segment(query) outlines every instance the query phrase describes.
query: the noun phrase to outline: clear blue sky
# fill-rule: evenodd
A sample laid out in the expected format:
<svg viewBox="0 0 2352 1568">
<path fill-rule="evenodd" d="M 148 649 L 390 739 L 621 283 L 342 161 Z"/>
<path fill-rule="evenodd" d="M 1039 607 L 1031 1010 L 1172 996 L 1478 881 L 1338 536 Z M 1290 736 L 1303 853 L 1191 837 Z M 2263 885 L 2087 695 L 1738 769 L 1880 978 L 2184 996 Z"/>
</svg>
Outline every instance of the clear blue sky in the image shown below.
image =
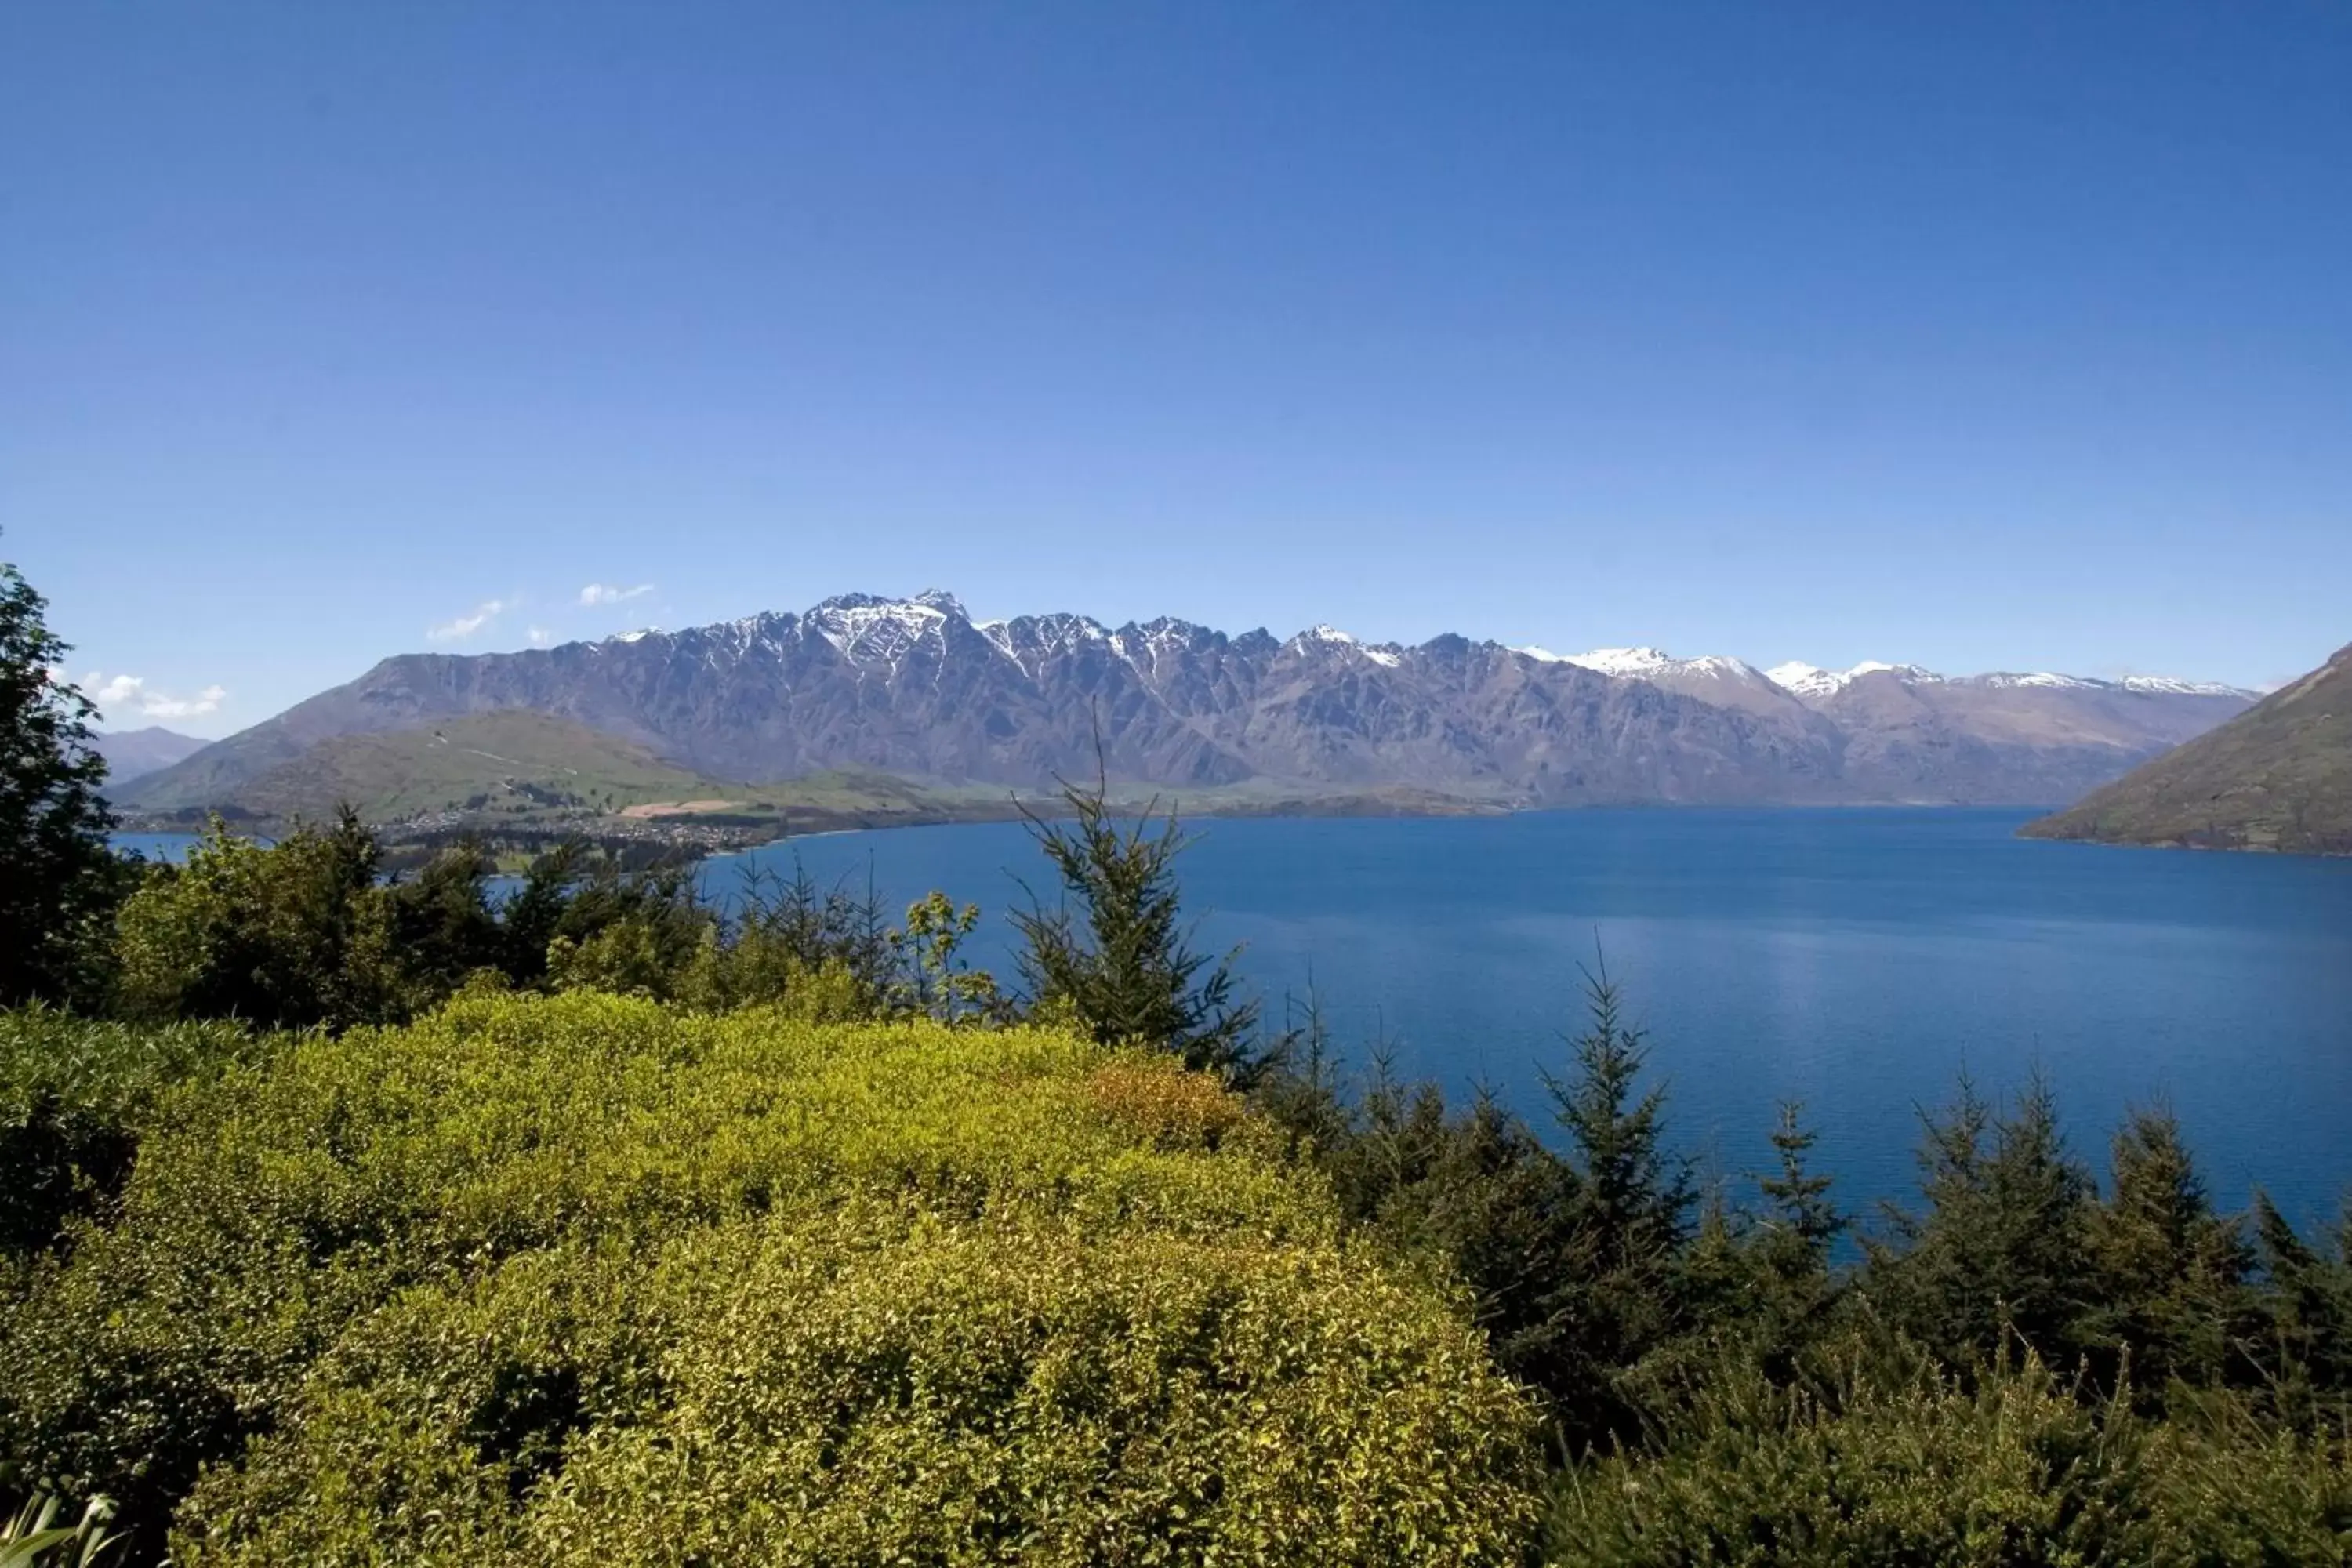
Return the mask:
<svg viewBox="0 0 2352 1568">
<path fill-rule="evenodd" d="M 2352 639 L 2352 8 L 2331 0 L 2116 4 L 1100 5 L 91 4 L 0 7 L 0 542 L 53 601 L 53 621 L 116 693 L 110 719 L 225 733 L 404 648 L 479 649 L 802 606 L 833 592 L 950 586 L 980 615 L 1059 608 L 1418 640 L 1445 629 L 1568 649 L 1637 641 L 1751 658 L 2277 679 Z M 620 604 L 581 605 L 588 584 L 653 589 Z"/>
</svg>

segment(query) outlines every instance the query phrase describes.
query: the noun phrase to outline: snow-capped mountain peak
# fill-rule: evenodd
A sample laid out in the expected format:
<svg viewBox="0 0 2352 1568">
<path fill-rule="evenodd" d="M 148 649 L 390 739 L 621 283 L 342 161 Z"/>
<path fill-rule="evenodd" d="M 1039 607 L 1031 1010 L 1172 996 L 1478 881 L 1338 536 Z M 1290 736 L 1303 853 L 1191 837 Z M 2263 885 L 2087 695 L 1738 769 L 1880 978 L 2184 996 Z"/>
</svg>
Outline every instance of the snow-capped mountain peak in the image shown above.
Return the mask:
<svg viewBox="0 0 2352 1568">
<path fill-rule="evenodd" d="M 2144 694 L 2229 697 L 2251 700 L 2258 696 L 2256 692 L 2219 682 L 2201 682 L 2158 676 L 2126 676 L 2117 684 L 2126 690 Z"/>
<path fill-rule="evenodd" d="M 912 604 L 939 611 L 943 615 L 962 618 L 968 618 L 964 608 L 958 598 L 950 591 L 937 588 L 927 588 L 913 597 Z"/>
<path fill-rule="evenodd" d="M 1802 695 L 1816 689 L 1833 690 L 1842 681 L 1835 673 L 1802 661 L 1788 661 L 1765 669 L 1766 677 L 1788 690 Z"/>
<path fill-rule="evenodd" d="M 1704 656 L 1688 658 L 1677 658 L 1654 647 L 1603 647 L 1575 654 L 1559 654 L 1537 646 L 1523 646 L 1513 650 L 1540 662 L 1567 663 L 1621 679 L 1655 679 L 1670 676 L 1705 676 L 1724 679 L 1753 678 L 1762 673 L 1741 660 L 1722 656 Z"/>
<path fill-rule="evenodd" d="M 2024 673 L 1993 672 L 1973 678 L 1977 684 L 1992 688 L 2011 688 L 2015 687 L 2073 689 L 2095 689 L 2109 683 L 2094 679 L 2044 671 Z"/>
<path fill-rule="evenodd" d="M 1301 647 L 1317 647 L 1354 655 L 1385 668 L 1395 668 L 1402 663 L 1402 652 L 1392 645 L 1367 644 L 1354 635 L 1327 624 L 1318 624 L 1296 635 L 1288 645 Z"/>
<path fill-rule="evenodd" d="M 1866 661 L 1844 670 L 1830 670 L 1797 660 L 1772 667 L 1764 672 L 1774 682 L 1800 698 L 1819 699 L 1833 695 L 1866 674 L 1892 671 L 1906 685 L 1941 683 L 1991 689 L 2018 689 L 2090 691 L 2118 690 L 2147 695 L 2221 697 L 2252 700 L 2255 694 L 2222 683 L 2198 682 L 2162 677 L 2132 676 L 2116 681 L 2050 671 L 1997 671 L 1978 675 L 1948 678 L 1913 665 Z"/>
<path fill-rule="evenodd" d="M 852 664 L 896 666 L 914 645 L 928 636 L 935 635 L 949 615 L 929 594 L 918 600 L 897 600 L 853 593 L 826 600 L 810 611 L 804 620 Z M 961 605 L 953 613 L 961 616 Z"/>
<path fill-rule="evenodd" d="M 1647 646 L 1633 647 L 1601 647 L 1580 653 L 1560 654 L 1533 646 L 1517 650 L 1542 661 L 1567 663 L 1614 676 L 1637 678 L 1664 671 L 1680 663 L 1660 649 Z"/>
<path fill-rule="evenodd" d="M 1824 698 L 1842 690 L 1860 678 L 1875 673 L 1895 673 L 1905 684 L 1942 682 L 1945 677 L 1915 665 L 1866 660 L 1843 670 L 1832 670 L 1801 661 L 1788 661 L 1763 671 L 1767 678 L 1799 698 Z"/>
</svg>

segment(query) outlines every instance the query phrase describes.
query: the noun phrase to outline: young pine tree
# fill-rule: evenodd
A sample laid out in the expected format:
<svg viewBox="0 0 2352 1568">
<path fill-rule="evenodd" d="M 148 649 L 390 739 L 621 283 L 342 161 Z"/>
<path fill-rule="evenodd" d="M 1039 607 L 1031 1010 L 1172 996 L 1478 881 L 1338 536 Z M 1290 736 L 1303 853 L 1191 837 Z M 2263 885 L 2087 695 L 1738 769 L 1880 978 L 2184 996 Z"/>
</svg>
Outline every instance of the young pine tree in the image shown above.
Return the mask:
<svg viewBox="0 0 2352 1568">
<path fill-rule="evenodd" d="M 2083 1347 L 2093 1272 L 2088 1225 L 2095 1190 L 2087 1171 L 2066 1151 L 2052 1088 L 2037 1071 L 2009 1112 L 1997 1111 L 1963 1076 L 1956 1102 L 1941 1113 L 1923 1113 L 1924 1135 L 1919 1156 L 1926 1210 L 1915 1215 L 1890 1205 L 1886 1212 L 1902 1247 L 1871 1247 L 1870 1282 L 1905 1330 L 1956 1364 L 1996 1355 L 2012 1332 L 2054 1365 L 2067 1363 Z"/>
<path fill-rule="evenodd" d="M 1065 784 L 1061 793 L 1071 820 L 1060 824 L 1026 813 L 1033 837 L 1052 866 L 1062 897 L 1050 907 L 1032 893 L 1030 908 L 1012 916 L 1024 944 L 1019 964 L 1034 1002 L 1045 1009 L 1065 1008 L 1101 1043 L 1139 1042 L 1169 1051 L 1192 1067 L 1246 1080 L 1263 1063 L 1253 1048 L 1258 1007 L 1237 996 L 1233 952 L 1215 961 L 1192 948 L 1182 912 L 1175 862 L 1192 839 L 1181 831 L 1172 811 L 1162 818 L 1149 811 L 1131 823 L 1115 821 L 1107 802 L 1107 785 L 1100 776 L 1092 790 Z"/>
<path fill-rule="evenodd" d="M 1664 1143 L 1664 1087 L 1660 1085 L 1635 1095 L 1648 1053 L 1644 1031 L 1624 1022 L 1622 993 L 1602 969 L 1587 976 L 1588 1029 L 1571 1042 L 1575 1071 L 1567 1079 L 1543 1074 L 1557 1121 L 1570 1141 L 1578 1178 L 1576 1201 L 1579 1221 L 1600 1267 L 1609 1271 L 1646 1269 L 1670 1258 L 1686 1237 L 1696 1194 L 1689 1163 L 1666 1152 Z"/>
<path fill-rule="evenodd" d="M 2274 1363 L 2273 1393 L 2291 1416 L 2306 1419 L 2315 1409 L 2333 1404 L 2339 1409 L 2352 1391 L 2352 1213 L 2348 1213 L 2334 1255 L 2303 1239 L 2265 1194 L 2256 1192 L 2254 1226 L 2264 1288 L 2263 1295 L 2271 1320 L 2269 1358 Z"/>
<path fill-rule="evenodd" d="M 2172 1112 L 2161 1108 L 2134 1110 L 2114 1137 L 2111 1152 L 2112 1196 L 2089 1212 L 2090 1243 L 2096 1268 L 2095 1304 L 2086 1319 L 2086 1338 L 2102 1352 L 2118 1360 L 2143 1402 L 2154 1400 L 2175 1378 L 2200 1385 L 2219 1383 L 2228 1373 L 2251 1307 L 2245 1284 L 2253 1261 L 2241 1222 L 2217 1215 Z"/>
<path fill-rule="evenodd" d="M 1759 1221 L 1759 1253 L 1771 1279 L 1784 1289 L 1816 1295 L 1828 1283 L 1830 1251 L 1850 1223 L 1830 1198 L 1832 1179 L 1814 1173 L 1807 1163 L 1819 1133 L 1802 1124 L 1801 1104 L 1784 1100 L 1771 1141 L 1779 1161 L 1779 1173 L 1757 1179 L 1766 1205 Z"/>
<path fill-rule="evenodd" d="M 1664 1147 L 1664 1087 L 1635 1092 L 1647 1055 L 1643 1031 L 1624 1022 L 1622 994 L 1602 969 L 1586 977 L 1587 1031 L 1573 1041 L 1574 1070 L 1567 1079 L 1544 1074 L 1557 1121 L 1570 1141 L 1561 1258 L 1546 1311 L 1545 1359 L 1531 1362 L 1528 1373 L 1552 1394 L 1560 1438 L 1570 1453 L 1630 1434 L 1638 1415 L 1621 1388 L 1622 1374 L 1686 1327 L 1685 1253 L 1697 1195 L 1689 1163 Z"/>
</svg>

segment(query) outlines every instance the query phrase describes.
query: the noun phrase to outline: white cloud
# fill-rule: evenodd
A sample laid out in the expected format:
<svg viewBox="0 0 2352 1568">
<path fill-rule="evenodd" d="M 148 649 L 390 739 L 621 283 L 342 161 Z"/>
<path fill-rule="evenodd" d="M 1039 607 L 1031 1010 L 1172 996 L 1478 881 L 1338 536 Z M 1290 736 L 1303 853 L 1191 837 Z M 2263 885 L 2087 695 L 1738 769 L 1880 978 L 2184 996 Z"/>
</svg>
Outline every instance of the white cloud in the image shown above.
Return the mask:
<svg viewBox="0 0 2352 1568">
<path fill-rule="evenodd" d="M 430 627 L 425 634 L 429 641 L 464 640 L 480 631 L 508 607 L 505 602 L 494 599 L 483 603 L 471 612 L 458 616 L 446 623 Z"/>
<path fill-rule="evenodd" d="M 142 705 L 142 712 L 148 717 L 161 719 L 184 719 L 210 714 L 217 710 L 226 695 L 226 689 L 216 683 L 205 688 L 193 699 L 173 699 L 158 694 L 150 697 Z"/>
<path fill-rule="evenodd" d="M 218 710 L 228 693 L 218 684 L 208 686 L 192 697 L 177 697 L 149 686 L 145 679 L 122 673 L 109 677 L 93 670 L 81 684 L 85 693 L 111 721 L 118 722 L 125 713 L 153 720 L 183 720 L 208 715 Z"/>
<path fill-rule="evenodd" d="M 578 602 L 583 606 L 592 607 L 622 603 L 653 592 L 654 584 L 646 584 L 625 588 L 615 585 L 591 583 L 581 590 Z"/>
<path fill-rule="evenodd" d="M 551 640 L 552 635 L 547 627 L 534 625 L 528 628 L 527 636 L 530 645 L 534 647 L 545 647 Z"/>
</svg>

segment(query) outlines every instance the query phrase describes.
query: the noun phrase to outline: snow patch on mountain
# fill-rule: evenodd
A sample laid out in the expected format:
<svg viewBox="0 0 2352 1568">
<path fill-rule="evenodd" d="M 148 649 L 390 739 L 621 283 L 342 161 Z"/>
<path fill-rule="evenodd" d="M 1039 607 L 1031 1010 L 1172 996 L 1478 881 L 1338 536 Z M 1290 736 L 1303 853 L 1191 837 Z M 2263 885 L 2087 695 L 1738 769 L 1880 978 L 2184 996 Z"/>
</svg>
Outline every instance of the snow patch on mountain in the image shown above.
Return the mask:
<svg viewBox="0 0 2352 1568">
<path fill-rule="evenodd" d="M 1561 654 L 1536 646 L 1523 646 L 1512 650 L 1541 662 L 1566 663 L 1616 678 L 1658 679 L 1674 677 L 1696 677 L 1739 680 L 1759 679 L 1763 674 L 1744 661 L 1721 655 L 1680 658 L 1653 647 L 1603 647 L 1575 654 Z"/>
<path fill-rule="evenodd" d="M 2128 676 L 2117 682 L 2124 689 L 2144 694 L 2234 697 L 2252 700 L 2260 695 L 2256 692 L 2219 682 L 2200 682 L 2166 677 Z"/>
<path fill-rule="evenodd" d="M 1969 679 L 1976 684 L 1991 688 L 2031 688 L 2080 689 L 2095 689 L 2108 685 L 2105 681 L 2044 671 L 2021 673 L 1994 672 Z"/>
<path fill-rule="evenodd" d="M 1894 673 L 1906 684 L 1941 683 L 1946 677 L 1915 665 L 1866 660 L 1843 670 L 1832 670 L 1795 660 L 1774 666 L 1763 672 L 1768 679 L 1800 698 L 1822 698 L 1833 695 L 1864 676 L 1885 672 Z"/>
<path fill-rule="evenodd" d="M 925 637 L 937 635 L 948 614 L 935 604 L 907 600 L 889 600 L 864 595 L 847 595 L 826 600 L 808 613 L 805 620 L 851 664 L 864 668 L 885 667 L 894 673 L 908 653 Z"/>
<path fill-rule="evenodd" d="M 1394 645 L 1368 645 L 1354 635 L 1329 625 L 1319 624 L 1296 635 L 1288 646 L 1307 647 L 1317 646 L 1340 653 L 1357 656 L 1383 668 L 1396 668 L 1401 664 L 1403 652 Z"/>
</svg>

